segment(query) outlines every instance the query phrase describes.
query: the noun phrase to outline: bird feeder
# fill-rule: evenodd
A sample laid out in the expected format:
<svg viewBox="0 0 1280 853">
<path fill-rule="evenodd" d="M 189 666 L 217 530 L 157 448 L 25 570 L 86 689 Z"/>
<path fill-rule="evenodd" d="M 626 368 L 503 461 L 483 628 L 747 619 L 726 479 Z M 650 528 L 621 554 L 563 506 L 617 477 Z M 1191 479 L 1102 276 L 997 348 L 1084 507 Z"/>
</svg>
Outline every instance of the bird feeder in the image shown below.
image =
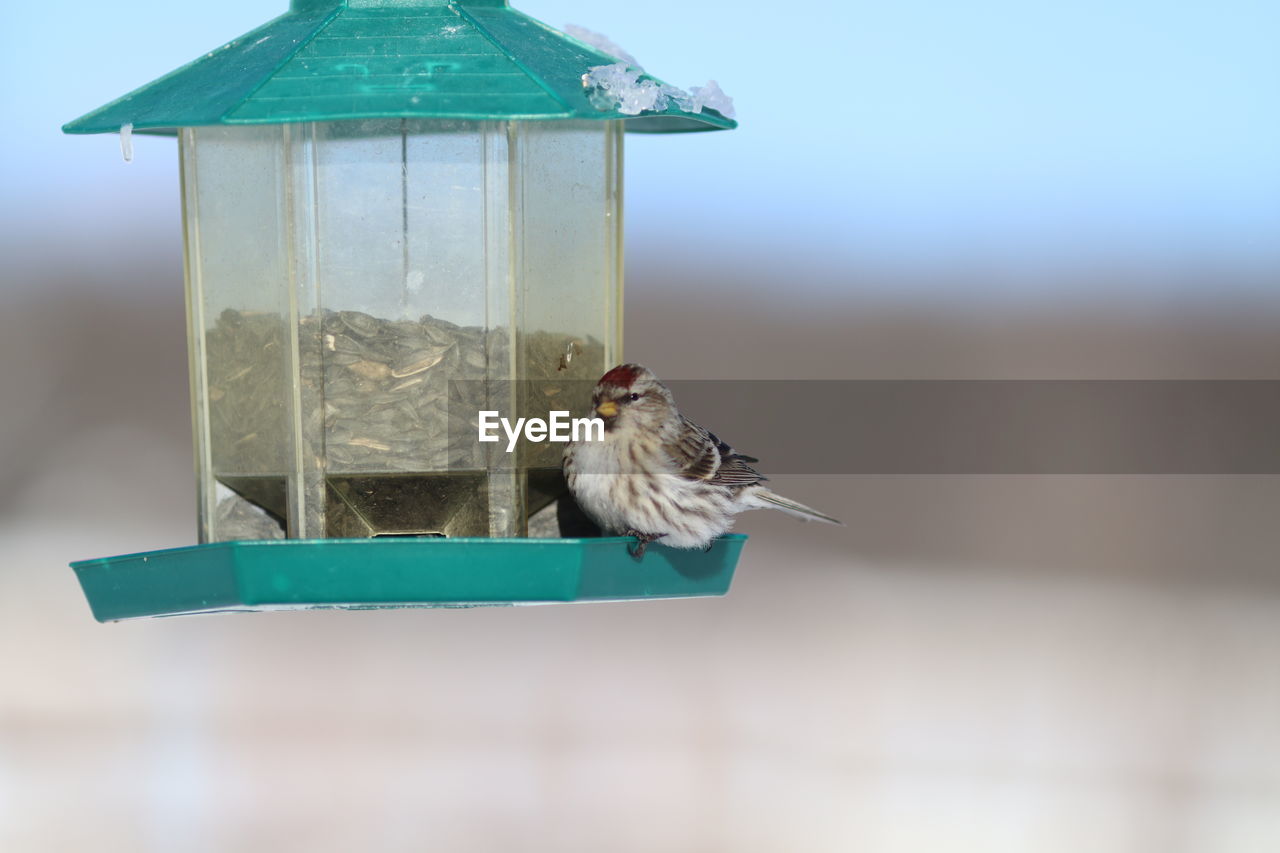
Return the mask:
<svg viewBox="0 0 1280 853">
<path fill-rule="evenodd" d="M 98 619 L 230 609 L 446 605 L 717 594 L 726 591 L 743 537 L 721 539 L 706 555 L 653 548 L 637 563 L 621 538 L 529 538 L 530 517 L 551 511 L 566 494 L 559 469 L 562 444 L 522 442 L 517 450 L 477 441 L 477 417 L 485 409 L 513 419 L 563 410 L 585 415 L 594 380 L 621 360 L 623 133 L 731 129 L 735 122 L 588 45 L 509 8 L 503 0 L 294 0 L 289 12 L 158 80 L 65 126 L 66 133 L 132 132 L 177 135 L 180 153 L 199 546 L 74 563 Z M 633 85 L 630 95 L 593 82 L 592 70 L 610 67 Z"/>
</svg>

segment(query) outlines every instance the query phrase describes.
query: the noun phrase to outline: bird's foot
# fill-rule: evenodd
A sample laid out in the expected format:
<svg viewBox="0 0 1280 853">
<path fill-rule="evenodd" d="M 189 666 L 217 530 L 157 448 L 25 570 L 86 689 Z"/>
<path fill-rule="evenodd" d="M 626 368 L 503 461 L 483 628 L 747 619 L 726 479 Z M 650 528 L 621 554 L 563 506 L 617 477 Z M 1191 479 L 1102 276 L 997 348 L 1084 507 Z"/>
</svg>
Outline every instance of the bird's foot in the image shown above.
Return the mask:
<svg viewBox="0 0 1280 853">
<path fill-rule="evenodd" d="M 644 533 L 634 530 L 626 530 L 624 535 L 633 537 L 638 540 L 637 544 L 633 547 L 628 545 L 628 551 L 634 558 L 638 560 L 642 559 L 648 544 L 665 536 L 668 534 L 650 534 Z"/>
</svg>

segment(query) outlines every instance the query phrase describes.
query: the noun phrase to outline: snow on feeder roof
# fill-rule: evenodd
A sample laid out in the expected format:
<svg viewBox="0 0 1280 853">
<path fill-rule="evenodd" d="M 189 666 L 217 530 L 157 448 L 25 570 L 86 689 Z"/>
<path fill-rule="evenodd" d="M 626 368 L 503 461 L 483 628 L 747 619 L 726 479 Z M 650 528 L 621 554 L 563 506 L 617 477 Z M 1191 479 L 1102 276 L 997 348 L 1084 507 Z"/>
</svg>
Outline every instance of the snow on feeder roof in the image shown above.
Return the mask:
<svg viewBox="0 0 1280 853">
<path fill-rule="evenodd" d="M 268 124 L 358 119 L 563 120 L 625 120 L 628 131 L 671 132 L 730 129 L 737 123 L 715 110 L 681 98 L 660 98 L 655 108 L 634 116 L 583 80 L 592 69 L 617 63 L 618 59 L 513 9 L 501 0 L 293 0 L 289 12 L 179 69 L 64 126 L 66 133 L 114 132 L 129 124 L 135 132 L 170 133 L 183 126 Z"/>
</svg>

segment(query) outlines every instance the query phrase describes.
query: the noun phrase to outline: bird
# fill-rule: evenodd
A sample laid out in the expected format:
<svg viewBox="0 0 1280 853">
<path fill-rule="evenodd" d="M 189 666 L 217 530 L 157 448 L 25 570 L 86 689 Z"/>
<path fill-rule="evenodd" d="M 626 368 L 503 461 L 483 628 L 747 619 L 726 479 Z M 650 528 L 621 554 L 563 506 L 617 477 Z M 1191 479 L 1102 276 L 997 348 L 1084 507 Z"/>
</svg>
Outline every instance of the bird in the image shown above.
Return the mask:
<svg viewBox="0 0 1280 853">
<path fill-rule="evenodd" d="M 579 507 L 603 530 L 637 539 L 631 555 L 641 560 L 649 543 L 656 541 L 677 549 L 708 549 L 715 538 L 731 530 L 737 514 L 750 509 L 773 508 L 805 520 L 843 525 L 839 520 L 771 491 L 763 483 L 768 479 L 750 466 L 760 460 L 740 453 L 706 429 L 680 414 L 670 391 L 649 368 L 628 362 L 606 371 L 594 388 L 591 402 L 593 413 L 603 420 L 603 440 L 584 438 L 566 445 L 562 468 L 568 487 Z"/>
</svg>

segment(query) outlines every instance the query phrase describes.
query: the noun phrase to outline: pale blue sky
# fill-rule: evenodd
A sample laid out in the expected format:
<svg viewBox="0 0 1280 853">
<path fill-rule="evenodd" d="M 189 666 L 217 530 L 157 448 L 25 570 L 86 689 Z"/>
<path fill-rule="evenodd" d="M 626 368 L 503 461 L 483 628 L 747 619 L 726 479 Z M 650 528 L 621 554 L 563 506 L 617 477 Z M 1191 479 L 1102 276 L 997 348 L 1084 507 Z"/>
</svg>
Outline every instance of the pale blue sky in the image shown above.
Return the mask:
<svg viewBox="0 0 1280 853">
<path fill-rule="evenodd" d="M 731 258 L 744 252 L 780 267 L 819 259 L 826 268 L 898 271 L 960 267 L 1041 270 L 1090 262 L 1164 270 L 1183 265 L 1280 270 L 1280 3 L 1241 0 L 1162 2 L 812 2 L 804 4 L 703 2 L 589 3 L 579 0 L 528 0 L 517 7 L 556 26 L 573 23 L 606 33 L 662 78 L 686 87 L 714 77 L 736 101 L 742 128 L 729 133 L 629 138 L 627 191 L 630 251 Z M 172 141 L 138 139 L 135 163 L 121 163 L 114 137 L 62 137 L 58 126 L 284 11 L 285 0 L 72 2 L 21 5 L 8 12 L 1 54 L 7 122 L 0 165 L 5 233 L 22 244 L 52 233 L 105 244 L 148 227 L 176 233 L 176 155 Z"/>
</svg>

